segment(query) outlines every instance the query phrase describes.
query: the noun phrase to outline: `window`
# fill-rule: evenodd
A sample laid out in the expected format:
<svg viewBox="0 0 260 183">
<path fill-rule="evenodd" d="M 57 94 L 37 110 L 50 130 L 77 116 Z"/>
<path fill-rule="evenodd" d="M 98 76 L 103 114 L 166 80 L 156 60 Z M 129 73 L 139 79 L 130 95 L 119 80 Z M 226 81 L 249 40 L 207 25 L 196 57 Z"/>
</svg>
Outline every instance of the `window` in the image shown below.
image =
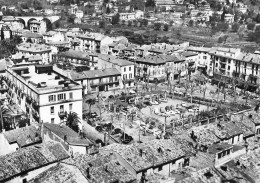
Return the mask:
<svg viewBox="0 0 260 183">
<path fill-rule="evenodd" d="M 206 60 L 207 58 L 207 56 L 203 56 L 203 59 Z"/>
<path fill-rule="evenodd" d="M 109 77 L 109 82 L 113 82 L 113 77 Z"/>
<path fill-rule="evenodd" d="M 129 71 L 131 71 L 131 67 L 129 67 Z"/>
<path fill-rule="evenodd" d="M 72 104 L 69 104 L 69 110 L 72 111 Z"/>
<path fill-rule="evenodd" d="M 221 153 L 218 154 L 218 159 L 222 158 L 221 157 Z"/>
<path fill-rule="evenodd" d="M 62 94 L 58 94 L 58 101 L 62 100 L 66 100 L 66 94 L 64 93 Z"/>
<path fill-rule="evenodd" d="M 54 118 L 51 118 L 51 123 L 54 123 Z"/>
<path fill-rule="evenodd" d="M 69 94 L 69 98 L 72 99 L 73 99 L 73 93 L 71 91 Z"/>
<path fill-rule="evenodd" d="M 60 112 L 64 112 L 64 105 L 60 105 Z"/>
<path fill-rule="evenodd" d="M 132 79 L 132 74 L 129 74 L 129 79 Z"/>
<path fill-rule="evenodd" d="M 227 150 L 227 155 L 231 154 L 230 153 L 230 149 Z"/>
<path fill-rule="evenodd" d="M 124 72 L 126 72 L 126 67 L 124 67 Z"/>
<path fill-rule="evenodd" d="M 127 74 L 124 74 L 123 77 L 123 79 L 127 79 Z"/>
<path fill-rule="evenodd" d="M 49 102 L 57 101 L 56 100 L 56 95 L 49 95 Z"/>
<path fill-rule="evenodd" d="M 230 66 L 228 66 L 228 70 L 230 70 Z"/>
<path fill-rule="evenodd" d="M 231 62 L 231 60 L 228 60 L 229 65 Z"/>
<path fill-rule="evenodd" d="M 54 106 L 50 107 L 50 113 L 53 114 L 54 114 Z"/>
</svg>

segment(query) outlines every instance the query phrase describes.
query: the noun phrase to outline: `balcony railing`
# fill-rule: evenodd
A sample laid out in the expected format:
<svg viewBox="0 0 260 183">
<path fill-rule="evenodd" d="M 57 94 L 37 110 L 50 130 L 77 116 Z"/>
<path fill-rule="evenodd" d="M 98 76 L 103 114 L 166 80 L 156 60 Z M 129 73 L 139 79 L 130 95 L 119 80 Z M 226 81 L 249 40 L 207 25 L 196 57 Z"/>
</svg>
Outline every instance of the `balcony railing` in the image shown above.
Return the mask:
<svg viewBox="0 0 260 183">
<path fill-rule="evenodd" d="M 67 115 L 67 111 L 61 111 L 59 112 L 58 113 L 59 117 L 62 119 L 64 119 Z"/>
</svg>

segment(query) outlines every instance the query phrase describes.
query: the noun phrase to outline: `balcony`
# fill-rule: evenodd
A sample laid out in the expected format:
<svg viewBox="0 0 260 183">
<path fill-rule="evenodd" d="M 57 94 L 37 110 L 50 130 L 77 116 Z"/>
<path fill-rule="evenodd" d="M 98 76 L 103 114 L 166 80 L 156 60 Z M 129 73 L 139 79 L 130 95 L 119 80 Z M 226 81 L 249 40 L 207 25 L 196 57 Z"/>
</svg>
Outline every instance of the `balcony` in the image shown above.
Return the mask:
<svg viewBox="0 0 260 183">
<path fill-rule="evenodd" d="M 32 102 L 32 98 L 29 96 L 26 97 L 26 102 L 29 104 L 33 103 Z"/>
<path fill-rule="evenodd" d="M 62 119 L 64 119 L 67 115 L 67 111 L 61 111 L 59 112 L 58 113 L 59 117 Z"/>
</svg>

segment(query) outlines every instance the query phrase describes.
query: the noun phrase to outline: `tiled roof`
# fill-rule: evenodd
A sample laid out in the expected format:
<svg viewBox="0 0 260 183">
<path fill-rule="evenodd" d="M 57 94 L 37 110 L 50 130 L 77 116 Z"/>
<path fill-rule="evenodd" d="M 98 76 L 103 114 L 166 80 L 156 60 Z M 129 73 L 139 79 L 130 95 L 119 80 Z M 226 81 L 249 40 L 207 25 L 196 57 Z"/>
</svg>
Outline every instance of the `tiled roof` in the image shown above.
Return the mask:
<svg viewBox="0 0 260 183">
<path fill-rule="evenodd" d="M 31 146 L 31 147 L 20 149 L 18 151 L 0 157 L 0 182 L 10 179 L 22 173 L 26 173 L 31 170 L 36 169 L 51 163 L 68 158 L 69 156 L 60 143 L 48 142 L 47 142 L 43 145 Z"/>
<path fill-rule="evenodd" d="M 16 143 L 21 147 L 27 146 L 32 144 L 41 142 L 40 133 L 36 127 L 34 126 L 28 126 L 20 128 L 19 128 L 12 130 L 4 132 L 4 135 L 7 140 L 10 144 L 15 143 Z"/>
<path fill-rule="evenodd" d="M 118 76 L 122 74 L 115 68 L 107 68 L 102 70 L 101 69 L 97 70 L 93 70 L 85 71 L 79 73 L 75 73 L 75 71 L 71 71 L 71 76 L 73 80 L 90 79 L 100 78 L 112 76 Z"/>
<path fill-rule="evenodd" d="M 70 128 L 66 126 L 61 126 L 57 124 L 47 123 L 43 123 L 44 127 L 51 131 L 58 136 L 63 139 L 65 135 L 67 138 L 67 142 L 72 145 L 88 146 L 94 144 L 89 140 L 84 138 L 80 138 L 79 134 L 74 131 Z"/>
<path fill-rule="evenodd" d="M 134 63 L 124 59 L 118 59 L 117 57 L 113 56 L 109 56 L 105 54 L 99 54 L 98 58 L 99 57 L 101 59 L 114 64 L 117 65 L 121 66 L 125 66 L 134 65 Z"/>
<path fill-rule="evenodd" d="M 86 155 L 76 155 L 73 160 L 75 161 L 75 165 L 79 168 L 81 172 L 90 182 L 97 183 L 104 182 L 109 183 L 116 182 L 116 181 L 124 183 L 131 182 L 135 180 L 135 176 L 128 172 L 126 168 L 119 163 L 121 162 L 118 161 L 113 153 L 100 153 L 92 156 Z M 85 170 L 89 169 L 89 177 L 87 171 Z"/>
<path fill-rule="evenodd" d="M 180 54 L 183 55 L 185 57 L 189 57 L 198 55 L 198 54 L 193 52 L 187 51 L 183 52 Z"/>
<path fill-rule="evenodd" d="M 247 62 L 255 63 L 260 64 L 260 56 L 259 54 L 247 53 L 240 53 L 236 58 L 236 60 Z"/>
<path fill-rule="evenodd" d="M 72 58 L 85 60 L 89 60 L 89 56 L 88 53 L 80 51 L 78 51 L 70 49 L 70 50 L 63 52 L 61 52 L 57 55 L 60 56 Z"/>
<path fill-rule="evenodd" d="M 136 62 L 146 63 L 151 64 L 157 65 L 158 64 L 164 64 L 168 62 L 178 62 L 186 60 L 184 59 L 181 57 L 180 57 L 173 55 L 158 55 L 152 56 L 154 55 L 149 55 L 147 56 L 146 57 L 137 59 Z"/>
<path fill-rule="evenodd" d="M 205 47 L 195 47 L 191 46 L 186 49 L 189 51 L 194 51 L 205 52 L 209 52 L 211 48 Z"/>
<path fill-rule="evenodd" d="M 50 168 L 38 175 L 29 181 L 27 182 L 30 183 L 52 183 L 63 182 L 70 183 L 83 182 L 87 182 L 87 181 L 76 167 L 72 166 L 68 167 L 70 166 L 63 164 L 57 164 L 57 165 Z"/>
<path fill-rule="evenodd" d="M 164 163 L 174 161 L 172 160 L 178 159 L 186 155 L 185 154 L 185 153 L 182 149 L 181 144 L 174 140 L 154 140 L 149 142 L 141 143 L 135 143 L 130 145 L 114 144 L 108 146 L 103 148 L 103 150 L 107 150 L 116 152 L 121 156 L 137 171 L 142 171 L 140 170 L 151 168 L 149 167 L 160 165 Z"/>
<path fill-rule="evenodd" d="M 211 154 L 215 154 L 223 151 L 229 149 L 233 148 L 233 145 L 232 145 L 225 143 L 220 143 L 216 144 L 213 144 L 208 147 L 208 152 Z"/>
<path fill-rule="evenodd" d="M 22 37 L 31 38 L 42 38 L 43 36 L 41 34 L 35 33 L 28 31 L 22 33 Z"/>
</svg>

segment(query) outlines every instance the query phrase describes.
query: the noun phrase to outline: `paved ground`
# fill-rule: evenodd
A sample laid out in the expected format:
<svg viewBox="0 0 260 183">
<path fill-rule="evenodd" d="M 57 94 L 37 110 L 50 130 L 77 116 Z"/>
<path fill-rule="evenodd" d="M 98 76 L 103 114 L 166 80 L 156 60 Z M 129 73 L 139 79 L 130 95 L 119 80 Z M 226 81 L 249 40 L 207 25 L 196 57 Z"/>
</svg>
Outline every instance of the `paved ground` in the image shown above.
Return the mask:
<svg viewBox="0 0 260 183">
<path fill-rule="evenodd" d="M 127 134 L 132 136 L 135 141 L 148 141 L 156 138 L 154 136 L 144 132 L 140 130 L 139 124 L 137 124 L 130 119 L 126 119 L 123 114 L 115 115 L 112 113 L 105 111 L 102 107 L 101 113 L 102 113 L 101 117 L 103 118 L 106 123 L 112 121 L 111 116 L 113 116 L 113 124 L 116 128 L 120 128 L 125 130 Z M 175 98 L 172 99 L 168 99 L 168 102 L 157 105 L 153 105 L 152 108 L 148 107 L 141 109 L 141 111 L 138 111 L 138 117 L 135 117 L 135 120 L 140 119 L 144 121 L 148 118 L 153 121 L 156 121 L 156 127 L 164 123 L 165 117 L 154 114 L 152 109 L 173 105 L 175 106 L 184 102 L 188 105 L 192 103 Z M 217 100 L 223 100 L 224 96 L 221 92 L 218 96 L 218 94 L 212 94 L 212 92 L 216 92 L 217 86 L 206 83 L 207 88 L 205 97 Z M 96 131 L 95 128 L 84 122 L 85 132 L 89 134 L 94 140 L 99 139 L 104 139 L 104 134 Z M 100 110 L 99 106 L 106 104 L 100 100 L 100 101 L 90 108 L 92 112 L 97 112 L 98 116 L 100 114 Z M 121 92 L 125 92 L 125 90 L 120 90 L 115 92 L 113 91 L 99 93 L 100 96 L 107 96 L 117 94 L 121 94 Z M 168 125 L 172 120 L 178 120 L 181 116 L 177 114 L 173 116 L 167 117 L 166 121 Z M 167 85 L 163 84 L 159 84 L 156 89 L 163 91 L 167 91 L 168 89 Z M 203 93 L 200 93 L 199 86 L 193 94 L 193 96 L 203 97 Z M 211 110 L 212 108 L 204 105 L 200 105 L 200 111 L 207 110 Z M 226 95 L 226 101 L 230 102 L 234 101 L 234 97 L 230 96 L 231 95 Z M 237 102 L 241 104 L 246 102 L 241 96 L 237 98 Z M 89 111 L 89 107 L 84 101 L 83 105 L 83 109 L 85 112 Z M 88 95 L 85 99 L 85 101 L 89 98 L 96 98 L 97 94 Z M 194 115 L 194 112 L 185 112 L 184 117 L 186 117 L 189 115 Z M 174 91 L 180 91 L 184 92 L 184 88 L 180 88 L 176 87 Z M 137 91 L 144 91 L 143 86 L 139 86 Z M 256 100 L 249 100 L 249 104 L 250 102 L 255 106 Z M 155 89 L 155 85 L 151 84 L 152 91 Z M 239 88 L 236 90 L 240 92 Z"/>
</svg>

